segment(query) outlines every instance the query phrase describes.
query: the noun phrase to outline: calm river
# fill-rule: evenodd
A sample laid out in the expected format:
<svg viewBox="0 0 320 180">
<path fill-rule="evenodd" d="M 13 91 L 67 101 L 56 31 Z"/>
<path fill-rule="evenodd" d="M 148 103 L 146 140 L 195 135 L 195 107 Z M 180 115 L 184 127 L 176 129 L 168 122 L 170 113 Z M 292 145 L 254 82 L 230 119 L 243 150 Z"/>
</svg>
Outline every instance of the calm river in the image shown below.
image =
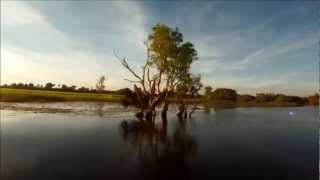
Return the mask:
<svg viewBox="0 0 320 180">
<path fill-rule="evenodd" d="M 172 112 L 165 127 L 158 119 L 156 129 L 133 130 L 133 109 L 124 109 L 116 104 L 74 103 L 55 103 L 51 104 L 17 104 L 12 106 L 25 107 L 24 111 L 13 108 L 1 110 L 1 180 L 18 179 L 28 180 L 39 179 L 78 179 L 82 178 L 91 179 L 193 179 L 245 179 L 268 180 L 280 179 L 285 180 L 313 180 L 318 179 L 319 146 L 318 139 L 318 122 L 319 112 L 317 107 L 263 108 L 242 108 L 215 110 L 194 113 L 193 118 L 183 121 L 179 121 Z M 41 107 L 46 110 L 38 112 L 28 106 Z M 67 112 L 62 111 L 50 110 L 51 109 L 63 109 Z M 124 128 L 125 120 L 128 128 Z"/>
</svg>

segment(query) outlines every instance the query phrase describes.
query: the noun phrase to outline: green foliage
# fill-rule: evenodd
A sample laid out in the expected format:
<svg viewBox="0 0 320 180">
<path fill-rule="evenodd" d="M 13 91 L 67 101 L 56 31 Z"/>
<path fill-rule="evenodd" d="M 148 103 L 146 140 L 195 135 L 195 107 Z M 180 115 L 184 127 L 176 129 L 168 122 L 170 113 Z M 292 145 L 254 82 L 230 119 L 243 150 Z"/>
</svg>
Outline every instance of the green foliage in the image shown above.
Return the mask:
<svg viewBox="0 0 320 180">
<path fill-rule="evenodd" d="M 237 94 L 236 90 L 225 88 L 219 88 L 215 90 L 212 94 L 212 96 L 214 100 L 230 100 L 235 101 L 237 98 Z"/>
<path fill-rule="evenodd" d="M 308 103 L 311 105 L 319 105 L 319 95 L 317 92 L 315 95 L 311 96 L 308 97 Z"/>
<path fill-rule="evenodd" d="M 169 64 L 172 60 L 177 58 L 178 50 L 179 52 L 178 47 L 181 42 L 183 37 L 181 33 L 179 33 L 177 28 L 175 31 L 172 30 L 168 27 L 162 24 L 156 24 L 152 29 L 152 33 L 150 34 L 148 39 L 150 44 L 150 49 L 151 60 L 153 64 L 155 64 L 160 71 L 166 71 L 166 67 L 170 66 Z"/>
<path fill-rule="evenodd" d="M 78 91 L 81 92 L 90 92 L 90 89 L 82 86 L 83 87 L 78 88 Z"/>
<path fill-rule="evenodd" d="M 287 96 L 287 102 L 293 102 L 301 104 L 305 104 L 306 102 L 304 98 L 296 96 Z"/>
<path fill-rule="evenodd" d="M 55 84 L 48 82 L 47 84 L 46 82 L 45 89 L 51 90 L 55 85 Z"/>
<path fill-rule="evenodd" d="M 70 92 L 75 91 L 76 91 L 76 86 L 75 85 L 69 86 L 68 86 L 64 84 L 61 86 L 61 90 L 64 91 L 72 91 Z"/>
<path fill-rule="evenodd" d="M 267 102 L 274 101 L 277 96 L 275 94 L 271 93 L 258 93 L 256 96 L 256 101 L 259 102 Z"/>
<path fill-rule="evenodd" d="M 244 95 L 238 95 L 237 97 L 237 101 L 248 102 L 254 101 L 256 98 L 255 97 L 251 95 L 246 94 Z"/>
<path fill-rule="evenodd" d="M 304 104 L 306 103 L 305 99 L 297 96 L 287 96 L 282 94 L 278 94 L 274 100 L 277 103 L 293 103 Z"/>
<path fill-rule="evenodd" d="M 6 88 L 10 88 L 23 89 L 31 89 L 38 88 L 41 86 L 39 85 L 36 86 L 32 83 L 24 83 L 26 84 L 20 83 L 13 83 L 9 85 L 5 84 L 0 87 Z"/>
<path fill-rule="evenodd" d="M 129 94 L 127 93 L 132 91 L 128 88 L 121 88 L 123 89 L 119 89 L 115 91 L 116 94 L 123 95 L 127 94 Z"/>
<path fill-rule="evenodd" d="M 181 98 L 179 108 L 186 114 L 186 107 L 183 99 L 189 95 L 194 96 L 198 93 L 202 86 L 200 82 L 200 77 L 193 76 L 190 72 L 191 65 L 193 61 L 198 59 L 196 50 L 191 42 L 183 42 L 183 35 L 179 32 L 177 28 L 174 30 L 167 26 L 162 24 L 156 24 L 152 29 L 152 31 L 148 38 L 148 41 L 144 43 L 147 47 L 147 59 L 142 69 L 142 74 L 136 73 L 129 65 L 125 58 L 119 58 L 115 53 L 115 55 L 120 61 L 123 66 L 131 73 L 136 80 L 125 79 L 135 84 L 134 85 L 134 91 L 125 91 L 125 99 L 123 104 L 128 105 L 132 105 L 140 109 L 140 111 L 137 115 L 140 119 L 144 119 L 150 121 L 155 114 L 155 107 L 163 105 L 161 116 L 165 119 L 169 104 L 169 98 L 173 95 L 177 95 Z"/>
<path fill-rule="evenodd" d="M 208 86 L 204 87 L 205 92 L 204 93 L 205 97 L 209 99 L 211 98 L 212 92 L 212 87 L 211 86 Z"/>
<path fill-rule="evenodd" d="M 141 118 L 145 117 L 148 122 L 155 113 L 155 107 L 163 105 L 162 117 L 167 117 L 165 115 L 169 105 L 169 98 L 173 95 L 177 95 L 182 98 L 186 97 L 189 95 L 196 95 L 203 85 L 200 82 L 200 77 L 198 78 L 190 73 L 191 65 L 193 61 L 198 59 L 196 50 L 191 42 L 183 42 L 183 36 L 177 28 L 174 30 L 167 26 L 162 24 L 156 24 L 152 29 L 152 31 L 148 38 L 148 41 L 144 43 L 147 47 L 147 59 L 142 69 L 142 74 L 136 73 L 129 65 L 126 58 L 119 58 L 115 53 L 115 56 L 119 59 L 121 63 L 133 76 L 136 80 L 125 79 L 134 84 L 134 91 L 125 91 L 125 105 L 132 105 L 140 109 L 139 116 Z M 184 103 L 183 99 L 181 102 Z"/>
<path fill-rule="evenodd" d="M 173 30 L 166 26 L 162 24 L 158 24 L 153 27 L 153 31 L 149 36 L 149 42 L 150 46 L 149 51 L 151 59 L 150 64 L 155 65 L 158 71 L 159 77 L 161 82 L 162 75 L 166 75 L 166 88 L 173 90 L 175 85 L 185 86 L 183 84 L 189 82 L 192 75 L 188 72 L 193 61 L 198 59 L 197 52 L 194 47 L 192 43 L 188 42 L 183 42 L 183 35 L 179 32 L 177 28 Z"/>
<path fill-rule="evenodd" d="M 184 78 L 184 82 L 178 85 L 176 90 L 176 94 L 181 98 L 188 97 L 193 97 L 199 95 L 199 92 L 203 86 L 201 82 L 201 76 L 199 75 L 197 76 L 193 75 L 189 75 L 191 76 L 187 76 Z"/>
<path fill-rule="evenodd" d="M 288 102 L 288 100 L 287 96 L 286 96 L 282 94 L 278 95 L 277 95 L 275 99 L 275 102 L 281 103 L 286 102 Z"/>
</svg>

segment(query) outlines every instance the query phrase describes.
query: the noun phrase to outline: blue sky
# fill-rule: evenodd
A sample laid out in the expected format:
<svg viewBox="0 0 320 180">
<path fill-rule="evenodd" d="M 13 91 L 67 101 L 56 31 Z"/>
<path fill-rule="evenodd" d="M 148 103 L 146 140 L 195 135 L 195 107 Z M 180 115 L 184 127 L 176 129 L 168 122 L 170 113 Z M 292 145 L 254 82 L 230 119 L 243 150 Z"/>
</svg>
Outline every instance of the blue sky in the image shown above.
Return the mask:
<svg viewBox="0 0 320 180">
<path fill-rule="evenodd" d="M 17 82 L 45 83 L 49 81 L 58 84 L 74 84 L 78 86 L 94 87 L 97 78 L 102 75 L 107 75 L 107 89 L 116 89 L 132 85 L 123 79 L 130 76 L 113 55 L 113 48 L 117 51 L 119 55 L 127 57 L 131 65 L 138 71 L 146 58 L 143 43 L 152 26 L 159 22 L 174 28 L 178 27 L 184 35 L 185 40 L 193 42 L 198 52 L 200 60 L 193 64 L 192 71 L 197 74 L 201 73 L 204 85 L 210 85 L 214 88 L 223 87 L 236 89 L 239 93 L 276 92 L 297 95 L 307 95 L 312 94 L 318 90 L 319 46 L 318 48 L 319 32 L 320 3 L 315 1 L 273 1 L 269 2 L 245 1 L 230 1 L 226 2 L 212 1 L 161 1 L 138 1 L 129 0 L 125 1 L 1 1 L 1 84 Z"/>
</svg>

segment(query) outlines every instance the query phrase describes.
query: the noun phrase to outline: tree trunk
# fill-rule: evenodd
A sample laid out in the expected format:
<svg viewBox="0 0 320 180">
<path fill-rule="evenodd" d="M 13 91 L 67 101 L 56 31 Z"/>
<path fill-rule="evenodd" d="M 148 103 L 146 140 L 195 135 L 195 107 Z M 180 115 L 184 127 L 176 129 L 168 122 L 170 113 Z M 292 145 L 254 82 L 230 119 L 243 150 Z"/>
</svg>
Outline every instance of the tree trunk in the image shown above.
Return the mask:
<svg viewBox="0 0 320 180">
<path fill-rule="evenodd" d="M 198 107 L 198 105 L 195 105 L 189 113 L 189 117 L 191 120 L 192 115 Z"/>
<path fill-rule="evenodd" d="M 183 120 L 183 116 L 185 112 L 185 108 L 184 105 L 180 105 L 179 107 L 179 111 L 178 111 L 177 115 L 180 120 Z"/>
<path fill-rule="evenodd" d="M 164 104 L 161 115 L 163 120 L 165 120 L 166 122 L 167 118 L 167 113 L 169 104 L 167 100 Z"/>
<path fill-rule="evenodd" d="M 151 123 L 152 121 L 154 111 L 152 110 L 148 110 L 146 113 L 145 117 L 146 121 Z"/>
<path fill-rule="evenodd" d="M 141 111 L 136 113 L 135 115 L 139 120 L 143 120 L 143 116 L 144 116 L 143 110 L 141 110 Z"/>
</svg>

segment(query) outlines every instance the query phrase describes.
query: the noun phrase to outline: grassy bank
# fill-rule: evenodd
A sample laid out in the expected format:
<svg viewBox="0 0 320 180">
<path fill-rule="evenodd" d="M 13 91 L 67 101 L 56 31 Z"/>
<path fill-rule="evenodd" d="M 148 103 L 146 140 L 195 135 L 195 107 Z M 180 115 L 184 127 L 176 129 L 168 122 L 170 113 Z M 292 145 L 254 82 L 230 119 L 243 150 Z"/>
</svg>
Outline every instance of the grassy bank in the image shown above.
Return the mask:
<svg viewBox="0 0 320 180">
<path fill-rule="evenodd" d="M 113 102 L 119 102 L 123 96 L 121 95 L 111 93 L 103 94 L 92 93 L 72 92 L 51 91 L 45 90 L 38 90 L 18 89 L 4 88 L 0 88 L 0 101 L 5 102 L 48 102 L 71 101 L 90 101 Z M 299 106 L 304 105 L 299 103 L 289 102 L 257 102 L 253 101 L 249 102 L 239 101 L 226 101 L 222 100 L 218 101 L 212 101 L 204 102 L 200 99 L 188 99 L 187 102 L 192 104 L 194 103 L 198 103 L 207 105 L 211 107 L 231 108 L 234 107 L 280 107 Z M 177 100 L 173 98 L 169 100 L 173 103 Z"/>
<path fill-rule="evenodd" d="M 85 93 L 75 92 L 65 92 L 55 91 L 39 90 L 17 89 L 4 88 L 0 88 L 0 101 L 5 102 L 48 102 L 69 101 L 97 101 L 116 102 L 120 101 L 122 95 L 110 94 Z"/>
</svg>

